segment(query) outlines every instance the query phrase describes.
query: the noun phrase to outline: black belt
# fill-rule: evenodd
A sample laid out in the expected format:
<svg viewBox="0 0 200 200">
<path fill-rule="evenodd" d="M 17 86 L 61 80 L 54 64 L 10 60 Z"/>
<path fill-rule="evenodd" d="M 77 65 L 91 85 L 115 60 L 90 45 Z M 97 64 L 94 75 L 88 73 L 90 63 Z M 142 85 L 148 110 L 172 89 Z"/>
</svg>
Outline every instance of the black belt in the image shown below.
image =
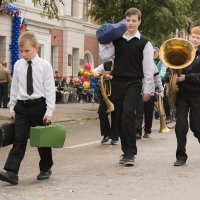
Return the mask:
<svg viewBox="0 0 200 200">
<path fill-rule="evenodd" d="M 34 99 L 30 100 L 32 99 L 26 100 L 18 100 L 19 103 L 28 104 L 32 104 L 40 102 L 45 101 L 45 98 L 43 97 L 39 97 L 41 98 Z"/>
</svg>

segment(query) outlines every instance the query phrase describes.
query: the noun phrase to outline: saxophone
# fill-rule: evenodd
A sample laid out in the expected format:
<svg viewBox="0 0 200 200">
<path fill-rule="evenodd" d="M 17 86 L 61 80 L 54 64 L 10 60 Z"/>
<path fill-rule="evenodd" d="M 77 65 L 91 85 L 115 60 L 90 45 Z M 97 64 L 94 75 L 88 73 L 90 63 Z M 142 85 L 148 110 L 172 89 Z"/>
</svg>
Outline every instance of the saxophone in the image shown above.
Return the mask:
<svg viewBox="0 0 200 200">
<path fill-rule="evenodd" d="M 106 80 L 105 77 L 108 73 L 109 75 L 109 72 L 103 72 L 105 73 L 101 73 L 100 76 L 100 89 L 103 99 L 104 100 L 107 107 L 107 111 L 105 112 L 109 113 L 113 111 L 114 111 L 114 104 L 110 101 L 108 97 L 111 96 L 111 84 L 110 80 Z"/>
</svg>

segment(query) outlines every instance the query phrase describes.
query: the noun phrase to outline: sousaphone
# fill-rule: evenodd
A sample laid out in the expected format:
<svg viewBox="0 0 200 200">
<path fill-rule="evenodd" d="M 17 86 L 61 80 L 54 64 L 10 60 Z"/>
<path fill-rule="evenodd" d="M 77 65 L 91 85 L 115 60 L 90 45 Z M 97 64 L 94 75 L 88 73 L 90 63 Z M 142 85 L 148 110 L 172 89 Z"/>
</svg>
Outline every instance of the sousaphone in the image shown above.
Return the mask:
<svg viewBox="0 0 200 200">
<path fill-rule="evenodd" d="M 159 55 L 161 60 L 163 64 L 172 69 L 172 75 L 170 79 L 169 88 L 169 94 L 168 92 L 169 98 L 169 102 L 172 110 L 175 110 L 176 96 L 177 88 L 176 81 L 177 77 L 181 74 L 181 70 L 184 68 L 188 67 L 193 61 L 195 57 L 195 50 L 192 44 L 188 41 L 184 39 L 178 38 L 173 38 L 166 41 L 161 45 Z"/>
</svg>

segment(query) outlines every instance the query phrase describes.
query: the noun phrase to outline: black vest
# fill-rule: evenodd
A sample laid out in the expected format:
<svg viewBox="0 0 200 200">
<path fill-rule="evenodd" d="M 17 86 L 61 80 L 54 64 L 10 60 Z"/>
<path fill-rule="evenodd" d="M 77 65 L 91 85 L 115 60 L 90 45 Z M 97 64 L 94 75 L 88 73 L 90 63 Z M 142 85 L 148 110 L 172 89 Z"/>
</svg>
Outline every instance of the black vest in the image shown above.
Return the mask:
<svg viewBox="0 0 200 200">
<path fill-rule="evenodd" d="M 128 41 L 122 37 L 117 40 L 113 41 L 113 42 L 115 49 L 114 70 L 113 68 L 112 75 L 115 77 L 125 77 L 142 79 L 143 77 L 143 68 L 142 64 L 143 58 L 143 52 L 144 48 L 148 41 L 145 37 L 141 36 L 141 38 L 139 39 L 135 37 Z"/>
</svg>

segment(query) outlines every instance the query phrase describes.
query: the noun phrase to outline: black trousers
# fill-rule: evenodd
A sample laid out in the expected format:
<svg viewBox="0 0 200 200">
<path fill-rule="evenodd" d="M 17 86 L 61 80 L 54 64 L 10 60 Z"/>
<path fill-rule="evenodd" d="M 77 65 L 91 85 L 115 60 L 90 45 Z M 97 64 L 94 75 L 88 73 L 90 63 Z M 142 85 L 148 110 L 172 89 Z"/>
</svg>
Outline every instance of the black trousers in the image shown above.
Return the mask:
<svg viewBox="0 0 200 200">
<path fill-rule="evenodd" d="M 170 116 L 170 107 L 169 103 L 168 96 L 166 96 L 166 92 L 163 98 L 163 103 L 166 115 L 166 118 L 169 118 Z"/>
<path fill-rule="evenodd" d="M 150 134 L 151 132 L 152 125 L 153 121 L 154 102 L 155 98 L 152 96 L 147 102 L 143 102 L 141 97 L 140 100 L 138 103 L 136 110 L 136 132 L 142 135 L 142 127 L 143 115 L 144 117 L 144 122 L 145 126 L 144 129 L 145 133 L 146 133 Z"/>
<path fill-rule="evenodd" d="M 43 119 L 46 109 L 46 104 L 44 99 L 40 102 L 39 102 L 32 104 L 20 102 L 18 101 L 14 109 L 16 113 L 15 124 L 15 137 L 14 141 L 13 146 L 9 154 L 6 162 L 4 168 L 7 171 L 13 171 L 16 173 L 18 173 L 20 167 L 21 161 L 22 161 L 24 157 L 27 144 L 27 141 L 29 137 L 30 127 L 33 126 L 44 126 Z M 53 164 L 51 148 L 38 148 L 38 150 L 40 157 L 39 168 L 40 166 L 40 171 L 46 171 L 51 168 Z"/>
<path fill-rule="evenodd" d="M 177 143 L 176 158 L 182 160 L 187 160 L 186 147 L 187 137 L 187 133 L 190 125 L 190 128 L 196 138 L 200 141 L 200 98 L 198 97 L 192 97 L 184 98 L 178 97 L 177 100 L 176 121 L 176 125 L 175 129 L 177 141 Z M 188 119 L 188 115 L 189 113 L 189 119 L 190 123 L 189 125 Z"/>
<path fill-rule="evenodd" d="M 144 102 L 144 119 L 145 125 L 144 129 L 145 133 L 146 133 L 150 134 L 151 132 L 152 125 L 153 119 L 154 103 L 155 99 L 153 95 L 147 102 Z"/>
<path fill-rule="evenodd" d="M 111 113 L 112 117 L 112 122 L 111 127 L 112 131 L 118 131 L 121 141 L 122 151 L 126 154 L 130 154 L 135 155 L 137 154 L 136 139 L 135 115 L 135 112 L 137 104 L 140 99 L 140 95 L 142 87 L 142 82 L 140 79 L 136 80 L 132 78 L 118 78 L 114 77 L 111 82 L 112 86 L 112 97 L 111 97 L 113 104 L 114 102 L 115 110 Z"/>
<path fill-rule="evenodd" d="M 109 113 L 105 112 L 107 111 L 107 105 L 106 105 L 104 100 L 103 99 L 101 92 L 99 94 L 99 105 L 98 112 L 99 116 L 100 124 L 101 135 L 104 136 L 108 136 L 113 140 L 118 140 L 119 135 L 118 132 L 119 131 L 112 132 L 111 129 L 112 118 L 111 116 L 111 121 L 109 121 Z"/>
<path fill-rule="evenodd" d="M 140 101 L 139 99 L 136 109 L 136 117 L 135 121 L 136 125 L 136 133 L 140 134 L 141 136 L 142 134 L 142 126 L 144 111 L 144 102 L 142 101 L 142 97 L 140 97 Z"/>
<path fill-rule="evenodd" d="M 8 83 L 0 83 L 0 108 L 2 105 L 3 102 L 3 107 L 6 108 L 8 103 Z"/>
</svg>

